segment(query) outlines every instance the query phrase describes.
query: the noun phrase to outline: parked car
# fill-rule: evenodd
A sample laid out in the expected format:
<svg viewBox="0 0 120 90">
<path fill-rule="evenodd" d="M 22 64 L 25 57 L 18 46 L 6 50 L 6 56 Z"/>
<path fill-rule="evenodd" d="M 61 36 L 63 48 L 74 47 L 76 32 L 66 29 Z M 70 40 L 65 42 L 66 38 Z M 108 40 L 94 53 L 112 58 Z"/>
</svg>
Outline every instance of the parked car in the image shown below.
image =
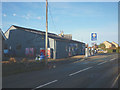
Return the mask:
<svg viewBox="0 0 120 90">
<path fill-rule="evenodd" d="M 99 48 L 98 53 L 107 53 L 107 50 L 105 51 L 101 49 L 100 50 Z"/>
</svg>

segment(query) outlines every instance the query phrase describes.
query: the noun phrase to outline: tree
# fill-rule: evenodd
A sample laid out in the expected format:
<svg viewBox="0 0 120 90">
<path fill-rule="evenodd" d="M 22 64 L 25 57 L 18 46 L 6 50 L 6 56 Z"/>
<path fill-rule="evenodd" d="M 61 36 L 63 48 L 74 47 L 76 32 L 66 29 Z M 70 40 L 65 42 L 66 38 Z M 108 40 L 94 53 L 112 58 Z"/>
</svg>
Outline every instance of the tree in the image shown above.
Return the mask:
<svg viewBox="0 0 120 90">
<path fill-rule="evenodd" d="M 105 46 L 102 42 L 100 45 L 97 46 L 100 48 L 105 48 Z"/>
</svg>

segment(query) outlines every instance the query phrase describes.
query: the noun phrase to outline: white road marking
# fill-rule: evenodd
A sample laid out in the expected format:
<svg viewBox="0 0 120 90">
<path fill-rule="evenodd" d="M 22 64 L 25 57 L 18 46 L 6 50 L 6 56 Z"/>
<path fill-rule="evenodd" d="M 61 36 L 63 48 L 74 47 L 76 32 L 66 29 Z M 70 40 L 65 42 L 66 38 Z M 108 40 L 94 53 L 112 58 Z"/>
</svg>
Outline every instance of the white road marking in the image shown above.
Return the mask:
<svg viewBox="0 0 120 90">
<path fill-rule="evenodd" d="M 85 60 L 83 59 L 81 59 L 81 60 L 73 62 L 73 63 L 77 63 Z"/>
<path fill-rule="evenodd" d="M 58 81 L 59 80 L 56 80 L 49 82 L 45 84 L 39 86 L 32 90 L 36 90 L 35 89 L 43 87 L 50 84 Z"/>
<path fill-rule="evenodd" d="M 119 74 L 114 81 L 111 87 L 113 88 L 115 84 L 120 76 L 120 74 Z"/>
<path fill-rule="evenodd" d="M 31 90 L 33 90 L 43 87 L 50 84 L 58 81 L 59 80 L 55 80 L 50 82 L 49 82 L 45 84 L 39 86 L 34 89 Z M 93 67 L 90 67 L 83 69 L 74 73 L 68 75 L 71 76 L 81 72 L 85 71 Z M 118 79 L 120 75 L 120 74 L 119 74 L 114 81 L 112 85 L 112 88 L 114 86 Z M 100 65 L 106 63 L 108 61 L 105 61 L 103 62 L 96 65 Z M 83 58 L 82 60 L 74 62 L 75 63 L 85 60 Z M 117 58 L 114 58 L 109 61 L 112 61 L 116 59 Z"/>
<path fill-rule="evenodd" d="M 103 62 L 96 65 L 100 65 L 106 63 L 108 61 L 105 61 Z"/>
<path fill-rule="evenodd" d="M 68 75 L 71 76 L 81 72 L 89 69 L 93 67 L 89 67 L 84 69 L 83 69 L 74 73 Z"/>
<path fill-rule="evenodd" d="M 114 58 L 109 61 L 112 61 L 116 59 L 117 58 Z"/>
</svg>

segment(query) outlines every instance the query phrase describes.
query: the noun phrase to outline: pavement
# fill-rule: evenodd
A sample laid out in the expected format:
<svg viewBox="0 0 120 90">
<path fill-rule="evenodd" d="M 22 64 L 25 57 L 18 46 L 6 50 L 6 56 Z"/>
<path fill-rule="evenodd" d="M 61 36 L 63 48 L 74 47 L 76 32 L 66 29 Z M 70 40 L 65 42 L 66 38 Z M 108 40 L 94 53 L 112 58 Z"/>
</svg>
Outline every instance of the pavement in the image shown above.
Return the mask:
<svg viewBox="0 0 120 90">
<path fill-rule="evenodd" d="M 83 59 L 77 60 L 73 62 L 68 63 L 61 65 L 54 64 L 53 66 L 55 67 L 51 68 L 48 68 L 38 71 L 29 72 L 16 75 L 9 76 L 1 78 L 4 80 L 2 82 L 3 88 L 29 88 L 30 90 L 34 90 L 42 88 L 118 88 L 118 80 L 120 76 L 120 75 L 118 72 L 118 68 L 120 68 L 119 66 L 120 66 L 118 62 L 118 54 L 114 54 L 116 53 L 112 54 L 105 54 L 99 55 L 101 54 L 94 56 L 86 58 L 88 59 Z"/>
</svg>

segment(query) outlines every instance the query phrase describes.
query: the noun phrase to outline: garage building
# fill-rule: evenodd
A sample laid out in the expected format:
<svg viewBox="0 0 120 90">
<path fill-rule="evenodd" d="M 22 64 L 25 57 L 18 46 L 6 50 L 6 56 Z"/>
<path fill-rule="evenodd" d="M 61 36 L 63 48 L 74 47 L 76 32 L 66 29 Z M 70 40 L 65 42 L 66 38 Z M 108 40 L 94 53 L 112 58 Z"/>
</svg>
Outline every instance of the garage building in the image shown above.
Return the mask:
<svg viewBox="0 0 120 90">
<path fill-rule="evenodd" d="M 21 27 L 19 26 L 13 25 L 4 33 L 7 39 L 8 40 L 5 40 L 4 48 L 10 49 L 9 50 L 12 54 L 13 55 L 14 55 L 18 57 L 34 57 L 38 54 L 40 54 L 40 50 L 44 49 L 45 47 L 45 32 L 33 29 Z M 73 40 L 67 39 L 63 37 L 58 36 L 57 34 L 49 33 L 48 34 L 48 47 L 50 51 L 49 53 L 51 53 L 50 56 L 50 58 L 58 59 L 59 58 L 65 58 L 71 56 L 83 54 L 85 53 L 85 43 Z"/>
</svg>

